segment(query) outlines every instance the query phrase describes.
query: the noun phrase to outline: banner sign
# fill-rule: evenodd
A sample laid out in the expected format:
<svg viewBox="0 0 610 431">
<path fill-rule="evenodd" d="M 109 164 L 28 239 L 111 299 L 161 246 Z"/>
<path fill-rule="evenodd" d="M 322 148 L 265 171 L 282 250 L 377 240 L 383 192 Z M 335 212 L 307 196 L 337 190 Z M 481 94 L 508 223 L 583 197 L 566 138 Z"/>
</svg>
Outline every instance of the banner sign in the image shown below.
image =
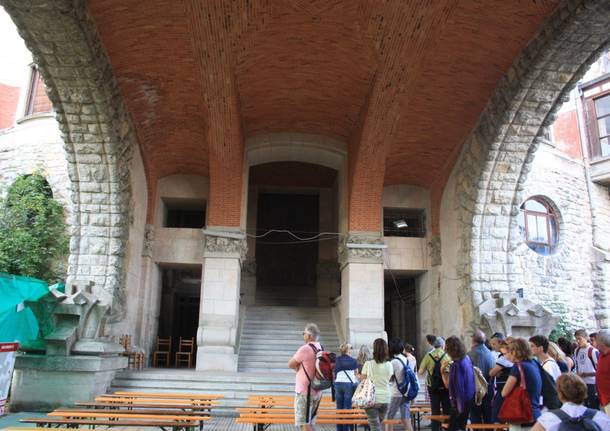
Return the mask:
<svg viewBox="0 0 610 431">
<path fill-rule="evenodd" d="M 11 382 L 15 359 L 15 354 L 19 347 L 19 343 L 0 343 L 0 416 L 5 414 L 6 405 Z"/>
</svg>

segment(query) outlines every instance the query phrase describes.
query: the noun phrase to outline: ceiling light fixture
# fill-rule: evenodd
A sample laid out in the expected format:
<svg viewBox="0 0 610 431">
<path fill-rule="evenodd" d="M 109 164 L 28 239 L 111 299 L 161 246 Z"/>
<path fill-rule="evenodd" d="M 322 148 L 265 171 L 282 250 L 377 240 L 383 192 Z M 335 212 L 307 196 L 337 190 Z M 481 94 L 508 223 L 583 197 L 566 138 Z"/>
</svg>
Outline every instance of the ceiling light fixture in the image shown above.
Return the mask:
<svg viewBox="0 0 610 431">
<path fill-rule="evenodd" d="M 403 219 L 401 219 L 393 221 L 394 226 L 398 229 L 403 229 L 408 227 L 408 226 L 407 222 Z"/>
</svg>

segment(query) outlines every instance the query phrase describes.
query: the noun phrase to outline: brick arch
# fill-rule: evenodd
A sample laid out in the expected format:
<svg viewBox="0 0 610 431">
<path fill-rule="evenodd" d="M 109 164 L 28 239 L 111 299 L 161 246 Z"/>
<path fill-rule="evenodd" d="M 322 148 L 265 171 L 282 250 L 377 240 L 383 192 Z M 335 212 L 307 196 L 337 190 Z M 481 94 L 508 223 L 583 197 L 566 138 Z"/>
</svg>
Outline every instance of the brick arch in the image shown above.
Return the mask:
<svg viewBox="0 0 610 431">
<path fill-rule="evenodd" d="M 112 304 L 110 323 L 122 320 L 125 314 L 125 289 L 124 264 L 129 222 L 129 166 L 136 140 L 133 128 L 113 75 L 110 63 L 100 42 L 95 26 L 86 9 L 85 1 L 62 0 L 53 2 L 38 0 L 23 2 L 19 0 L 0 0 L 2 4 L 13 20 L 39 68 L 55 111 L 65 147 L 72 190 L 71 231 L 68 283 L 85 283 L 92 279 L 96 284 L 95 290 L 105 303 Z"/>
<path fill-rule="evenodd" d="M 456 168 L 456 197 L 460 204 L 457 216 L 461 224 L 461 246 L 457 272 L 462 281 L 458 294 L 461 303 L 473 305 L 463 307 L 464 321 L 471 322 L 477 318 L 476 307 L 493 292 L 515 292 L 522 277 L 522 269 L 513 262 L 512 254 L 520 242 L 515 215 L 523 199 L 523 186 L 538 146 L 543 127 L 552 124 L 556 112 L 567 98 L 570 90 L 609 44 L 610 6 L 606 1 L 567 0 L 561 3 L 553 14 L 503 77 L 475 129 L 465 143 L 463 152 Z M 606 308 L 605 297 L 601 307 Z"/>
</svg>

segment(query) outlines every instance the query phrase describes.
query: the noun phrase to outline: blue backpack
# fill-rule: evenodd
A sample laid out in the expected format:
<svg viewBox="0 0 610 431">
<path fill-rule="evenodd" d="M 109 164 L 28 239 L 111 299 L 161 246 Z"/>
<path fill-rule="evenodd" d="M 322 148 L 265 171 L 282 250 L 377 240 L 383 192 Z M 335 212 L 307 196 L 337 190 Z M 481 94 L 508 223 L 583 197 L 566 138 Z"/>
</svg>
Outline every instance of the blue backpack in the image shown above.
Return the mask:
<svg viewBox="0 0 610 431">
<path fill-rule="evenodd" d="M 412 369 L 404 362 L 400 358 L 394 357 L 403 365 L 403 378 L 401 382 L 396 379 L 396 375 L 393 376 L 396 382 L 399 391 L 408 402 L 416 398 L 419 392 L 419 383 L 417 377 Z"/>
</svg>

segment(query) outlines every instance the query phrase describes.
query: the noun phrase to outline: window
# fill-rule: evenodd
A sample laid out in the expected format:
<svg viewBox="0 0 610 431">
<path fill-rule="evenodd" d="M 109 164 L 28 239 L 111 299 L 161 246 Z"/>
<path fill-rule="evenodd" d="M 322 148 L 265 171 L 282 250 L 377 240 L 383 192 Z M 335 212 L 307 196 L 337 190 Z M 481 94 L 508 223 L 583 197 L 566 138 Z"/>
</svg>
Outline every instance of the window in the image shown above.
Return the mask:
<svg viewBox="0 0 610 431">
<path fill-rule="evenodd" d="M 597 129 L 599 141 L 599 155 L 602 157 L 610 156 L 610 94 L 607 95 L 594 100 L 597 125 Z"/>
<path fill-rule="evenodd" d="M 171 228 L 176 228 L 199 229 L 203 228 L 205 223 L 205 202 L 186 199 L 164 199 L 165 209 L 165 216 L 164 227 Z"/>
<path fill-rule="evenodd" d="M 524 202 L 521 207 L 521 211 L 518 217 L 518 223 L 521 235 L 530 249 L 542 255 L 548 255 L 552 254 L 558 241 L 558 226 L 556 214 L 552 206 L 544 199 L 540 197 L 533 197 Z"/>
<path fill-rule="evenodd" d="M 426 231 L 425 211 L 421 209 L 395 208 L 384 208 L 383 223 L 384 221 L 384 236 L 393 237 L 425 237 Z"/>
<path fill-rule="evenodd" d="M 607 93 L 600 96 L 587 98 L 585 101 L 588 134 L 589 138 L 589 149 L 592 159 L 606 157 L 610 157 L 610 94 Z"/>
<path fill-rule="evenodd" d="M 29 116 L 42 113 L 47 113 L 52 111 L 51 103 L 46 94 L 44 84 L 36 66 L 32 66 L 29 86 L 28 90 L 24 116 Z"/>
</svg>

